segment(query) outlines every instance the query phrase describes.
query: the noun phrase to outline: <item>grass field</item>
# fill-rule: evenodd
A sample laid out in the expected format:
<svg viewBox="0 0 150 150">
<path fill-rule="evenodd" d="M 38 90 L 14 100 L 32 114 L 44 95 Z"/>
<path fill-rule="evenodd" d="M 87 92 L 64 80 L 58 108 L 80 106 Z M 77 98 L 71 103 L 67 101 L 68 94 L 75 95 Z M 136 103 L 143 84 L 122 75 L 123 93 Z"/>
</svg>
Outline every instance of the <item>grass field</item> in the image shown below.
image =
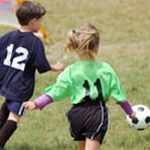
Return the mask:
<svg viewBox="0 0 150 150">
<path fill-rule="evenodd" d="M 53 64 L 57 60 L 61 60 L 66 66 L 76 60 L 76 57 L 72 57 L 67 59 L 63 59 L 64 49 L 63 45 L 65 41 L 67 30 L 80 26 L 86 23 L 90 23 L 95 25 L 99 29 L 101 38 L 100 43 L 100 49 L 98 59 L 108 62 L 113 67 L 125 89 L 128 99 L 132 105 L 141 104 L 147 105 L 150 109 L 150 8 L 150 0 L 90 0 L 35 0 L 42 4 L 47 10 L 47 14 L 44 19 L 43 24 L 54 43 L 53 45 L 45 44 L 46 51 L 49 62 Z M 6 145 L 6 150 L 76 150 L 77 148 L 76 144 L 70 136 L 68 129 L 68 123 L 64 113 L 71 107 L 69 99 L 63 101 L 58 103 L 54 103 L 48 106 L 42 111 L 26 112 L 26 115 L 21 120 L 18 126 L 18 129 Z M 143 131 L 137 131 L 129 127 L 127 123 L 125 114 L 121 108 L 117 105 L 112 98 L 107 104 L 109 111 L 109 128 L 103 144 L 100 150 L 150 150 L 150 128 Z M 34 95 L 30 100 L 33 100 L 40 95 L 43 94 L 45 88 L 54 83 L 58 73 L 50 72 L 42 75 L 36 74 L 36 83 Z M 0 36 L 13 29 L 4 28 L 0 28 Z M 0 103 L 2 103 L 4 99 L 0 96 Z"/>
</svg>

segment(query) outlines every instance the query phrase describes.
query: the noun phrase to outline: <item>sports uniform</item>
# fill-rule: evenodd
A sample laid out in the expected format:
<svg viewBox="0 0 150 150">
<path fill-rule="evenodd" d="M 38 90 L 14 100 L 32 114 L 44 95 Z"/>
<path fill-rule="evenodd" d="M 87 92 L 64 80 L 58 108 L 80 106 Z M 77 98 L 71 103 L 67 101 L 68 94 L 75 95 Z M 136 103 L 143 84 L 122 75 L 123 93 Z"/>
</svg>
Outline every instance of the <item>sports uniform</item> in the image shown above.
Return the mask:
<svg viewBox="0 0 150 150">
<path fill-rule="evenodd" d="M 60 101 L 68 97 L 71 97 L 71 102 L 73 106 L 66 114 L 68 118 L 70 125 L 70 132 L 74 139 L 78 141 L 85 140 L 87 137 L 94 140 L 98 140 L 101 144 L 107 130 L 108 124 L 108 110 L 105 104 L 109 99 L 110 95 L 118 102 L 126 102 L 126 96 L 124 90 L 112 68 L 106 63 L 98 61 L 87 60 L 85 61 L 79 61 L 74 64 L 67 67 L 65 71 L 59 75 L 57 79 L 57 83 L 50 87 L 45 90 L 46 95 L 44 95 L 35 100 L 36 105 L 41 109 L 48 103 L 43 102 L 49 99 L 49 103 L 53 101 Z"/>
<path fill-rule="evenodd" d="M 70 110 L 66 113 L 70 126 L 70 132 L 72 137 L 77 141 L 78 145 L 78 149 L 88 149 L 95 150 L 99 150 L 100 146 L 102 143 L 108 128 L 108 110 L 106 106 L 106 101 L 107 103 L 111 95 L 116 101 L 124 110 L 129 117 L 133 119 L 136 116 L 126 98 L 124 90 L 111 66 L 104 62 L 97 61 L 95 55 L 97 55 L 99 48 L 99 33 L 97 29 L 93 25 L 89 24 L 90 25 L 83 26 L 78 29 L 73 29 L 68 32 L 66 44 L 66 49 L 71 52 L 75 52 L 79 56 L 80 60 L 66 68 L 58 77 L 56 83 L 45 90 L 45 94 L 39 97 L 33 102 L 25 102 L 24 105 L 26 109 L 30 110 L 34 110 L 39 108 L 41 110 L 47 105 L 51 103 L 51 102 L 60 101 L 70 96 L 72 106 Z"/>
<path fill-rule="evenodd" d="M 23 103 L 25 101 L 29 100 L 31 97 L 33 93 L 34 89 L 35 77 L 35 73 L 36 69 L 41 73 L 45 72 L 51 69 L 51 68 L 46 58 L 43 45 L 40 39 L 35 36 L 32 32 L 20 32 L 18 29 L 7 34 L 0 38 L 0 94 L 4 96 L 6 99 L 6 104 L 9 110 L 10 111 L 15 113 L 16 114 L 23 115 L 24 110 Z"/>
<path fill-rule="evenodd" d="M 49 88 L 46 89 L 46 94 L 50 95 L 51 98 L 52 96 L 53 101 L 58 101 L 62 100 L 67 97 L 71 97 L 71 102 L 74 106 L 74 104 L 78 104 L 84 101 L 89 100 L 94 100 L 98 98 L 103 101 L 106 102 L 108 101 L 110 96 L 112 96 L 116 101 L 117 102 L 125 102 L 126 100 L 126 96 L 124 90 L 112 68 L 107 63 L 96 61 L 98 62 L 93 62 L 92 60 L 88 60 L 86 61 L 79 61 L 74 64 L 69 66 L 65 71 L 58 76 L 57 83 Z"/>
</svg>

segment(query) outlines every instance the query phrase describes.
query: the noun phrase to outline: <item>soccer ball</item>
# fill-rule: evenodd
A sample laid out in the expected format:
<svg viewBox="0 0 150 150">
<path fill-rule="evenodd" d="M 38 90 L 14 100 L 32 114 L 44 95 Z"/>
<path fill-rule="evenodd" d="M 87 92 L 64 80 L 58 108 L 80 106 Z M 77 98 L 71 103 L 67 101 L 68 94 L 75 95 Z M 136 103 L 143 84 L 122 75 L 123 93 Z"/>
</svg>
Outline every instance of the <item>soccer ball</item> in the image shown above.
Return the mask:
<svg viewBox="0 0 150 150">
<path fill-rule="evenodd" d="M 143 130 L 149 126 L 150 124 L 150 111 L 148 107 L 144 105 L 136 105 L 131 108 L 136 112 L 136 116 L 133 120 L 128 117 L 130 116 L 127 116 L 127 123 L 132 127 L 138 130 Z"/>
</svg>

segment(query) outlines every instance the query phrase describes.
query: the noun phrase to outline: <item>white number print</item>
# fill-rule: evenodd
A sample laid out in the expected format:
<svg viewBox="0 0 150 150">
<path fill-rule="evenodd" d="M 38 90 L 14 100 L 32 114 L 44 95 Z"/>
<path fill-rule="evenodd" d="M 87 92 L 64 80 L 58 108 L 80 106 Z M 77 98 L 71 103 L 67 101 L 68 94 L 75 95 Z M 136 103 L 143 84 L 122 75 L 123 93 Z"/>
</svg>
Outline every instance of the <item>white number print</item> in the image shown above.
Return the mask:
<svg viewBox="0 0 150 150">
<path fill-rule="evenodd" d="M 15 50 L 16 53 L 20 54 L 20 55 L 13 58 L 12 63 L 11 62 L 12 54 L 14 46 L 14 44 L 11 44 L 11 45 L 7 47 L 7 55 L 5 59 L 4 60 L 3 64 L 7 66 L 11 66 L 11 67 L 19 70 L 24 71 L 25 67 L 25 63 L 20 63 L 23 61 L 27 59 L 28 54 L 28 50 L 26 48 L 20 47 Z"/>
</svg>

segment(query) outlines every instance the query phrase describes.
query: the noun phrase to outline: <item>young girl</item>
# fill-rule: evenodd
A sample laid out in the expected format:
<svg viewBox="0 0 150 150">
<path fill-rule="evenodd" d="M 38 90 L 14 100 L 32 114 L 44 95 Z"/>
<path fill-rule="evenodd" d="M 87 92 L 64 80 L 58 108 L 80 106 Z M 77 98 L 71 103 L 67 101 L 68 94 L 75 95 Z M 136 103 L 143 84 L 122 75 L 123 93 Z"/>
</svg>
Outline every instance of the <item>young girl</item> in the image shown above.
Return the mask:
<svg viewBox="0 0 150 150">
<path fill-rule="evenodd" d="M 69 66 L 58 76 L 57 83 L 50 87 L 45 90 L 45 94 L 39 97 L 33 102 L 27 102 L 24 104 L 25 108 L 31 110 L 38 109 L 42 110 L 46 105 L 52 102 L 60 101 L 70 96 L 73 107 L 67 112 L 67 116 L 70 124 L 70 132 L 72 137 L 78 142 L 78 146 L 79 150 L 99 150 L 105 135 L 107 131 L 108 125 L 108 110 L 106 106 L 106 101 L 107 103 L 111 95 L 116 101 L 125 111 L 128 116 L 132 119 L 134 118 L 135 114 L 126 98 L 126 96 L 123 88 L 111 66 L 104 62 L 96 60 L 96 54 L 98 53 L 99 45 L 99 34 L 97 29 L 91 25 L 87 25 L 89 26 L 84 26 L 77 30 L 71 30 L 68 35 L 68 39 L 66 43 L 66 48 L 71 51 L 75 51 L 79 56 L 80 60 L 73 64 Z"/>
</svg>

